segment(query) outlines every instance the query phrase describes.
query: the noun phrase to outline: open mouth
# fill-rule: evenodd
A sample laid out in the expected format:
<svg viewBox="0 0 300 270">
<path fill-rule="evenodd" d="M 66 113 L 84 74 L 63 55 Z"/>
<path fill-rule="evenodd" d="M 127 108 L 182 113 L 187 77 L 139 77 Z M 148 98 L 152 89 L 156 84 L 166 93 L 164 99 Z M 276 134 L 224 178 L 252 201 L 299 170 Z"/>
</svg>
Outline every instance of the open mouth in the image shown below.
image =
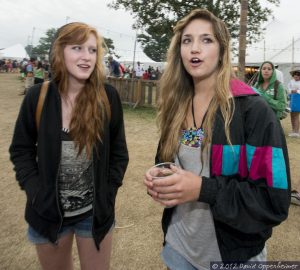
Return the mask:
<svg viewBox="0 0 300 270">
<path fill-rule="evenodd" d="M 80 67 L 78 68 L 86 69 L 90 68 L 90 65 L 82 64 L 76 66 Z"/>
<path fill-rule="evenodd" d="M 198 58 L 193 58 L 189 61 L 193 64 L 198 64 L 202 62 L 204 62 Z"/>
</svg>

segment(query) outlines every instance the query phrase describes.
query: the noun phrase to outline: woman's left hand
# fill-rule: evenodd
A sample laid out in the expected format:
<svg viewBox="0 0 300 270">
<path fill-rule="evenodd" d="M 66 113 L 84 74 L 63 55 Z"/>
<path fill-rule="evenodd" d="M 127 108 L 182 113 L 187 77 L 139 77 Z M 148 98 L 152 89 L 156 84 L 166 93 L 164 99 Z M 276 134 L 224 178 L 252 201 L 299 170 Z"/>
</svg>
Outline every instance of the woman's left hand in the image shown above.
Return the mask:
<svg viewBox="0 0 300 270">
<path fill-rule="evenodd" d="M 179 204 L 192 201 L 196 201 L 198 200 L 201 188 L 202 178 L 199 176 L 193 173 L 179 168 L 175 168 L 176 172 L 172 175 L 161 179 L 156 179 L 152 182 L 153 184 L 152 190 L 156 192 L 155 195 L 152 196 L 154 200 L 159 202 L 163 205 L 168 207 L 172 207 Z"/>
</svg>

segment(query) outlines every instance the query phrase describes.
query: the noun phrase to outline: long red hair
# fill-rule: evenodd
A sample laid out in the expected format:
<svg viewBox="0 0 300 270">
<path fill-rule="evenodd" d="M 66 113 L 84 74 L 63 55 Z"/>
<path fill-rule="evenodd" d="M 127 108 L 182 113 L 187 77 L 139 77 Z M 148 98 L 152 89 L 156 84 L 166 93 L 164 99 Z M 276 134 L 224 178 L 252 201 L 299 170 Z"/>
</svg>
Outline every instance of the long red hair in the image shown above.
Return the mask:
<svg viewBox="0 0 300 270">
<path fill-rule="evenodd" d="M 51 49 L 50 58 L 52 77 L 57 84 L 61 95 L 64 96 L 68 88 L 68 72 L 64 60 L 64 49 L 66 45 L 73 44 L 83 44 L 89 37 L 92 33 L 96 37 L 97 43 L 97 59 L 95 67 L 90 77 L 86 80 L 86 84 L 76 98 L 75 106 L 73 110 L 70 125 L 70 134 L 78 150 L 78 156 L 86 146 L 86 152 L 88 157 L 91 157 L 93 146 L 98 142 L 102 142 L 105 121 L 109 121 L 111 115 L 109 102 L 104 88 L 105 72 L 103 64 L 104 48 L 103 44 L 104 44 L 103 38 L 98 34 L 96 29 L 84 23 L 75 22 L 66 25 L 60 28 L 54 41 Z"/>
</svg>

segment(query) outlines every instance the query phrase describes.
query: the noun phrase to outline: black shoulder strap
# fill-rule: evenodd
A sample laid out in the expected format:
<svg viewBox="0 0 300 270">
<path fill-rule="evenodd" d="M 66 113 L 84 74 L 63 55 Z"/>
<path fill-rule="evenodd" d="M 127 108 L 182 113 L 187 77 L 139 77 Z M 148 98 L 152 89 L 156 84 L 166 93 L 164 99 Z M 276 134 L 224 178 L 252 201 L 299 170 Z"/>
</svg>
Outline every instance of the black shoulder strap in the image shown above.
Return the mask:
<svg viewBox="0 0 300 270">
<path fill-rule="evenodd" d="M 276 101 L 278 91 L 278 87 L 280 82 L 277 80 L 274 82 L 274 98 Z"/>
</svg>

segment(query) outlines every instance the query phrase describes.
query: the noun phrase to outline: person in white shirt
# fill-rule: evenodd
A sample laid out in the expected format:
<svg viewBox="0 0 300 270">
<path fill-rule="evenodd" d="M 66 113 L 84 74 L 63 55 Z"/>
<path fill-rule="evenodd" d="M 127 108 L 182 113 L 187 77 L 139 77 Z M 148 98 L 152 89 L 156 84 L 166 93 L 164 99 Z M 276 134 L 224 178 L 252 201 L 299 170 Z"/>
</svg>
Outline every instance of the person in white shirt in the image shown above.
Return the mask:
<svg viewBox="0 0 300 270">
<path fill-rule="evenodd" d="M 289 73 L 291 74 L 293 78 L 288 84 L 288 92 L 290 95 L 291 120 L 292 130 L 292 132 L 287 136 L 294 137 L 300 137 L 299 130 L 299 123 L 300 103 L 300 70 L 294 70 Z"/>
<path fill-rule="evenodd" d="M 140 64 L 139 60 L 137 63 L 137 65 L 134 69 L 135 76 L 134 77 L 139 79 L 142 78 L 144 71 L 144 70 Z"/>
<path fill-rule="evenodd" d="M 276 77 L 278 81 L 280 81 L 283 85 L 284 83 L 284 79 L 282 71 L 281 72 L 278 68 L 278 66 L 275 66 Z"/>
</svg>

